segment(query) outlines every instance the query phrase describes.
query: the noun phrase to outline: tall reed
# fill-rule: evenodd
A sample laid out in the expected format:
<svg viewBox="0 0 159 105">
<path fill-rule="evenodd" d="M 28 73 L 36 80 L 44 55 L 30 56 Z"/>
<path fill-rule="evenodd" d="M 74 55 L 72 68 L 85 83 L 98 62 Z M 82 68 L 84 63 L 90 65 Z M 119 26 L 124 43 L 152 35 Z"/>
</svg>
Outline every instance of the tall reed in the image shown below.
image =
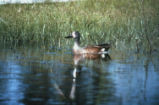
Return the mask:
<svg viewBox="0 0 159 105">
<path fill-rule="evenodd" d="M 159 7 L 159 1 L 157 0 L 105 0 L 83 0 L 81 1 L 68 2 L 60 3 L 54 3 L 28 4 L 9 4 L 0 6 L 0 40 L 7 43 L 9 42 L 11 43 L 22 44 L 33 43 L 56 46 L 65 46 L 66 44 L 70 45 L 72 42 L 64 39 L 64 36 L 75 30 L 81 31 L 83 44 L 91 44 L 96 43 L 96 44 L 104 42 L 111 42 L 114 46 L 118 47 L 122 46 L 126 47 L 130 46 L 131 47 L 141 46 L 144 48 L 152 49 L 159 45 Z"/>
</svg>

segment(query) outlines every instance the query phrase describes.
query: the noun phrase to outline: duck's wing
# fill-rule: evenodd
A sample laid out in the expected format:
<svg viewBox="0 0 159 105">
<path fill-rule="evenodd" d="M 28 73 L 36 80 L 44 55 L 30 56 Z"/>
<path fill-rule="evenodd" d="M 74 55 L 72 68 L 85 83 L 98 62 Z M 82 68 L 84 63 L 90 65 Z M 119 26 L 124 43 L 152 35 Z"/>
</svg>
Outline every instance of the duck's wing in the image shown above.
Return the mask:
<svg viewBox="0 0 159 105">
<path fill-rule="evenodd" d="M 98 46 L 88 46 L 83 48 L 84 53 L 86 53 L 97 54 L 101 51 L 102 47 Z"/>
<path fill-rule="evenodd" d="M 110 46 L 110 44 L 104 43 L 106 44 L 101 44 L 93 46 L 88 46 L 83 48 L 84 53 L 88 53 L 97 54 L 104 52 L 107 52 L 109 50 Z"/>
</svg>

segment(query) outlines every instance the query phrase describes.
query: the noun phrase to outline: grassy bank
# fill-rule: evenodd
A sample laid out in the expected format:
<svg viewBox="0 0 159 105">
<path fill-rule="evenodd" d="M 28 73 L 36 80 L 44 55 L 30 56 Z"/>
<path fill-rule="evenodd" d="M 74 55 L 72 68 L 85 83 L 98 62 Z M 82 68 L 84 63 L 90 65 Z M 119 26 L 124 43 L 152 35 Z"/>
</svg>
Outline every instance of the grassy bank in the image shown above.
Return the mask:
<svg viewBox="0 0 159 105">
<path fill-rule="evenodd" d="M 24 4 L 0 5 L 0 40 L 5 43 L 9 42 L 19 44 L 35 43 L 59 46 L 69 44 L 73 43 L 64 39 L 64 36 L 75 30 L 81 31 L 83 44 L 88 44 L 106 42 L 111 42 L 115 46 L 119 47 L 120 46 L 124 46 L 131 45 L 134 47 L 141 47 L 149 49 L 153 49 L 157 46 L 159 46 L 159 0 L 84 0 L 86 1 L 81 1 L 61 3 L 54 3 L 32 4 Z"/>
</svg>

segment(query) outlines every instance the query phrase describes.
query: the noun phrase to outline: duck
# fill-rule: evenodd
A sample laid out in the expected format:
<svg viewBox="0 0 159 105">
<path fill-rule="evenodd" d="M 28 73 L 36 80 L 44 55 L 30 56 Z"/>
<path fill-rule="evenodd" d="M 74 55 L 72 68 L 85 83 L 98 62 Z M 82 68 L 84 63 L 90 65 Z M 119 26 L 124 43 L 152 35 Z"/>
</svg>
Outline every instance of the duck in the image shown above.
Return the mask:
<svg viewBox="0 0 159 105">
<path fill-rule="evenodd" d="M 80 38 L 81 36 L 79 32 L 77 31 L 73 31 L 72 33 L 65 37 L 65 38 L 69 39 L 67 38 L 73 38 L 74 39 L 73 52 L 75 54 L 104 54 L 108 53 L 109 47 L 110 49 L 110 44 L 106 43 L 101 44 L 97 45 L 90 45 L 85 47 L 81 47 L 80 44 Z"/>
</svg>

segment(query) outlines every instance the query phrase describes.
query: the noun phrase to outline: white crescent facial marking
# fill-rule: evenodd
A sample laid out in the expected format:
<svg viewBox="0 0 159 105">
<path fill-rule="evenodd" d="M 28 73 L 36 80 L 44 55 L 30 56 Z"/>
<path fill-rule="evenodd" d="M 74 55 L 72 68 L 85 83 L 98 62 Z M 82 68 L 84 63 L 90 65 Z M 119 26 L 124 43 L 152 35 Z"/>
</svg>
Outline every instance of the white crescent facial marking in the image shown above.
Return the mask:
<svg viewBox="0 0 159 105">
<path fill-rule="evenodd" d="M 74 31 L 72 34 L 73 38 L 77 37 L 76 36 Z"/>
</svg>

